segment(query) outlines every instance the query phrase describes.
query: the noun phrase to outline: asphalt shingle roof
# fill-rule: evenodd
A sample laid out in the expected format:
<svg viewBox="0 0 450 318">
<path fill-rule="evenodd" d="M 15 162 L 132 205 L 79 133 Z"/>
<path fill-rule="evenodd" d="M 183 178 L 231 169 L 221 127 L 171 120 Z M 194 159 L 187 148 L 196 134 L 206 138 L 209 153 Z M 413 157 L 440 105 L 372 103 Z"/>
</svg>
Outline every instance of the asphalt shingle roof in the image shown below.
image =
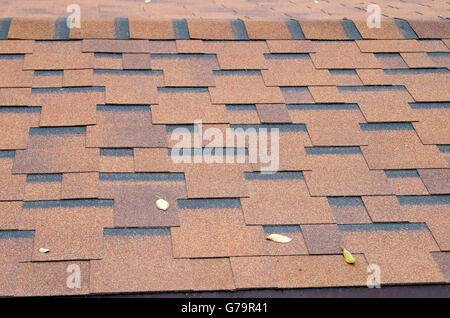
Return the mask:
<svg viewBox="0 0 450 318">
<path fill-rule="evenodd" d="M 66 32 L 60 19 L 30 19 L 16 2 L 2 1 L 0 12 L 23 17 L 0 19 L 0 274 L 0 296 L 52 295 L 168 291 L 184 291 L 351 286 L 366 286 L 368 264 L 379 264 L 383 284 L 419 284 L 448 282 L 448 256 L 450 252 L 450 150 L 450 34 L 448 21 L 438 17 L 444 1 L 420 9 L 428 20 L 415 20 L 414 5 L 401 2 L 385 9 L 386 15 L 409 20 L 386 20 L 381 29 L 370 29 L 358 17 L 357 4 L 349 9 L 357 18 L 339 21 L 343 8 L 321 1 L 316 6 L 333 11 L 333 19 L 323 20 L 323 11 L 309 8 L 310 19 L 296 19 L 302 1 L 279 7 L 279 12 L 290 12 L 292 19 L 280 20 L 277 14 L 269 19 L 261 4 L 236 0 L 236 15 L 222 16 L 231 13 L 225 5 L 212 14 L 217 20 L 194 19 L 190 13 L 208 11 L 194 0 L 184 17 L 179 6 L 155 0 L 152 15 L 174 7 L 170 19 L 139 18 L 131 14 L 143 5 L 117 0 L 108 8 L 99 4 L 89 7 L 112 14 L 127 4 L 131 18 L 87 19 L 85 27 Z M 211 155 L 201 158 L 198 146 L 209 152 L 214 145 L 198 136 L 210 127 L 225 134 L 227 128 L 279 129 L 279 172 L 261 175 L 265 162 L 250 162 L 249 140 L 241 147 L 223 145 L 211 153 L 226 160 L 208 164 Z M 81 272 L 81 288 L 67 288 L 68 267 L 76 263 Z M 176 154 L 179 129 L 186 135 L 193 134 L 187 145 L 188 154 Z M 293 239 L 286 245 L 264 240 L 270 233 L 285 234 Z M 355 255 L 356 264 L 346 264 L 340 252 L 344 246 Z M 170 210 L 160 211 L 154 204 L 159 197 L 170 202 Z M 238 20 L 236 16 L 254 11 L 253 19 Z M 48 6 L 48 15 L 59 15 L 58 7 Z M 191 156 L 193 163 L 175 163 L 185 156 Z M 226 158 L 234 155 L 243 161 L 227 163 Z M 6 2 L 10 11 L 1 11 Z M 40 254 L 40 248 L 51 250 Z"/>
</svg>

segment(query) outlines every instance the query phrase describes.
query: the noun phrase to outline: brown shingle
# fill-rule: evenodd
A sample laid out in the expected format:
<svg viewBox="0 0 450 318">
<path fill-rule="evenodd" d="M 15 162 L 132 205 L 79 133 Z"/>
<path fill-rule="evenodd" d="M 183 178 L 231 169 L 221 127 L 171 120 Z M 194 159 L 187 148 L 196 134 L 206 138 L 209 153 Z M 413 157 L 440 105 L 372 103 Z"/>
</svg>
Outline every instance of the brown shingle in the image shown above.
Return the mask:
<svg viewBox="0 0 450 318">
<path fill-rule="evenodd" d="M 442 101 L 442 102 L 450 100 L 450 81 L 448 81 L 449 75 L 445 69 L 426 69 L 422 71 L 408 70 L 404 72 L 396 72 L 387 74 L 393 85 L 404 85 L 416 102 L 437 102 Z"/>
<path fill-rule="evenodd" d="M 273 39 L 278 40 L 290 40 L 292 37 L 287 24 L 285 21 L 267 20 L 244 20 L 244 24 L 247 31 L 248 37 L 251 40 L 269 40 Z"/>
<path fill-rule="evenodd" d="M 164 40 L 160 41 L 156 40 L 150 40 L 149 43 L 149 50 L 151 54 L 170 54 L 177 53 L 176 42 L 177 41 L 169 40 Z"/>
<path fill-rule="evenodd" d="M 34 41 L 30 40 L 1 40 L 0 43 L 0 53 L 3 54 L 19 54 L 32 53 L 33 51 L 33 47 Z"/>
<path fill-rule="evenodd" d="M 394 196 L 363 196 L 362 199 L 367 210 L 373 222 L 407 222 L 407 217 L 402 214 L 401 208 L 396 197 Z"/>
<path fill-rule="evenodd" d="M 421 178 L 428 190 L 430 194 L 450 194 L 450 169 L 419 169 L 418 172 Z"/>
<path fill-rule="evenodd" d="M 425 222 L 433 237 L 439 246 L 440 250 L 447 251 L 450 249 L 450 238 L 448 234 L 448 229 L 450 225 L 450 221 L 448 217 L 448 214 L 450 210 L 450 204 L 443 202 L 432 202 L 440 197 L 419 197 L 417 201 L 410 204 L 401 204 L 403 214 L 407 217 L 410 222 Z M 431 198 L 430 202 L 426 202 L 427 198 Z M 426 201 L 421 203 L 420 200 Z"/>
<path fill-rule="evenodd" d="M 350 146 L 363 145 L 367 144 L 366 137 L 359 127 L 359 123 L 366 121 L 359 109 L 355 105 L 337 104 L 331 105 L 312 105 L 309 107 L 301 108 L 294 105 L 289 107 L 289 113 L 294 123 L 305 123 L 313 146 Z"/>
<path fill-rule="evenodd" d="M 0 202 L 0 230 L 9 230 L 18 229 L 18 221 L 21 210 L 22 201 L 6 201 L 4 202 Z"/>
<path fill-rule="evenodd" d="M 316 70 L 308 55 L 300 54 L 302 55 L 275 54 L 273 55 L 266 55 L 267 70 L 262 70 L 262 75 L 267 86 L 297 86 L 320 85 L 333 85 L 334 82 L 327 70 Z"/>
<path fill-rule="evenodd" d="M 309 254 L 339 254 L 342 250 L 343 244 L 340 232 L 336 224 L 319 224 L 315 225 L 301 225 L 301 229 L 309 252 Z"/>
<path fill-rule="evenodd" d="M 121 155 L 117 156 L 113 155 L 113 156 L 106 155 L 106 156 L 101 155 L 100 158 L 100 172 L 134 172 L 134 163 L 133 156 L 126 155 L 122 156 Z"/>
<path fill-rule="evenodd" d="M 341 69 L 370 68 L 379 68 L 380 64 L 373 54 L 367 53 L 361 53 L 360 49 L 354 42 L 338 41 L 322 41 L 314 43 L 317 52 L 311 54 L 311 58 L 316 68 Z"/>
<path fill-rule="evenodd" d="M 221 70 L 231 70 L 235 69 L 239 70 L 266 69 L 266 62 L 263 54 L 268 52 L 267 44 L 263 41 L 211 41 L 203 43 L 205 53 L 217 54 L 217 57 Z"/>
<path fill-rule="evenodd" d="M 168 172 L 176 170 L 168 153 L 168 148 L 134 148 L 134 163 L 136 172 Z"/>
<path fill-rule="evenodd" d="M 328 21 L 308 20 L 303 20 L 299 22 L 306 39 L 319 40 L 347 40 L 348 38 L 340 21 L 332 20 Z"/>
<path fill-rule="evenodd" d="M 143 106 L 136 108 L 132 106 L 107 106 L 97 112 L 97 124 L 94 126 L 88 126 L 87 129 L 86 143 L 87 147 L 119 148 L 130 147 L 165 147 L 167 143 L 166 133 L 164 125 L 152 125 L 150 108 Z M 133 125 L 128 124 L 133 122 Z"/>
<path fill-rule="evenodd" d="M 235 289 L 230 261 L 228 258 L 214 258 L 212 259 L 192 259 L 190 260 L 193 278 L 194 290 L 231 290 Z"/>
<path fill-rule="evenodd" d="M 117 53 L 95 53 L 94 56 L 94 69 L 100 69 L 113 70 L 111 69 L 117 70 L 121 70 L 123 66 L 122 55 L 123 54 Z"/>
<path fill-rule="evenodd" d="M 150 53 L 149 49 L 149 45 L 148 41 L 144 40 L 117 40 L 97 39 L 95 40 L 91 39 L 87 39 L 82 41 L 82 52 L 91 52 L 114 53 Z"/>
<path fill-rule="evenodd" d="M 416 120 L 416 117 L 413 112 L 408 103 L 413 101 L 413 100 L 406 90 L 401 88 L 381 87 L 377 88 L 365 87 L 345 87 L 339 90 L 345 102 L 350 103 L 357 103 L 366 120 L 369 122 L 389 122 L 412 121 Z"/>
<path fill-rule="evenodd" d="M 88 198 L 94 198 L 98 197 L 98 173 L 94 172 L 88 173 L 64 173 L 62 176 L 62 180 L 61 195 L 62 199 Z"/>
<path fill-rule="evenodd" d="M 390 284 L 404 284 L 413 282 L 420 283 L 442 282 L 444 279 L 436 264 L 434 262 L 429 252 L 438 249 L 432 237 L 428 231 L 412 231 L 369 231 L 365 232 L 353 231 L 344 232 L 343 235 L 347 249 L 354 253 L 364 253 L 369 264 L 376 264 L 380 267 L 381 273 L 381 285 Z M 397 261 L 391 262 L 394 257 Z"/>
<path fill-rule="evenodd" d="M 408 21 L 411 26 L 417 35 L 421 38 L 447 38 L 450 32 L 450 26 L 446 21 L 438 20 L 415 20 L 410 20 Z"/>
<path fill-rule="evenodd" d="M 167 182 L 156 181 L 152 182 L 113 182 L 101 183 L 99 187 L 99 197 L 114 199 L 114 223 L 116 227 L 166 227 L 179 225 L 177 199 L 186 198 L 186 191 L 184 182 Z M 157 208 L 155 202 L 160 198 L 166 200 L 170 205 L 168 210 L 164 211 Z"/>
<path fill-rule="evenodd" d="M 401 53 L 401 56 L 406 63 L 410 68 L 431 68 L 436 67 L 434 63 L 429 57 L 426 53 L 420 52 L 414 53 L 416 52 L 412 53 Z"/>
<path fill-rule="evenodd" d="M 215 86 L 214 76 L 212 71 L 218 69 L 218 64 L 214 55 L 152 55 L 151 61 L 153 69 L 163 70 L 164 74 L 165 86 L 183 86 L 190 87 L 199 86 L 203 87 L 210 86 Z"/>
<path fill-rule="evenodd" d="M 46 70 L 65 69 L 81 69 L 92 68 L 94 60 L 93 57 L 93 53 L 82 53 L 82 43 L 78 41 L 47 41 L 43 42 L 35 42 L 32 54 L 26 54 L 24 62 L 24 69 Z M 66 54 L 71 51 L 70 55 Z"/>
<path fill-rule="evenodd" d="M 63 81 L 63 73 L 59 71 L 49 71 L 47 74 L 45 70 L 44 73 L 40 73 L 36 72 L 34 74 L 32 87 L 35 88 L 56 87 L 62 87 Z"/>
<path fill-rule="evenodd" d="M 32 259 L 36 261 L 66 260 L 98 259 L 103 257 L 103 240 L 102 227 L 112 227 L 114 215 L 112 207 L 106 206 L 101 206 L 101 201 L 95 206 L 90 206 L 84 205 L 83 201 L 77 203 L 81 206 L 70 207 L 70 201 L 55 201 L 60 205 L 56 207 L 38 207 L 41 205 L 45 205 L 46 201 L 32 201 L 29 206 L 23 208 L 20 221 L 20 229 L 35 230 L 33 254 Z M 48 253 L 40 253 L 39 248 L 46 248 L 50 250 Z"/>
<path fill-rule="evenodd" d="M 249 188 L 249 198 L 241 198 L 242 207 L 245 217 L 246 224 L 296 224 L 319 223 L 333 223 L 334 219 L 327 202 L 325 198 L 310 197 L 305 181 L 300 179 L 293 180 L 248 180 Z"/>
<path fill-rule="evenodd" d="M 87 69 L 85 70 L 66 70 L 64 71 L 63 82 L 63 86 L 67 87 L 72 86 L 92 86 L 93 84 L 93 73 L 92 69 Z"/>
<path fill-rule="evenodd" d="M 31 88 L 0 88 L 0 103 L 5 106 L 28 106 L 30 103 L 31 92 Z"/>
<path fill-rule="evenodd" d="M 386 53 L 399 52 L 422 52 L 423 50 L 420 44 L 417 40 L 357 40 L 356 43 L 362 52 Z"/>
<path fill-rule="evenodd" d="M 29 128 L 39 126 L 40 113 L 36 112 L 36 108 L 17 108 L 0 108 L 0 134 L 3 136 L 0 140 L 0 149 L 6 150 L 21 149 L 25 149 L 27 144 L 28 134 Z"/>
<path fill-rule="evenodd" d="M 310 40 L 267 40 L 266 42 L 268 46 L 270 53 L 310 53 L 315 51 L 315 50 Z"/>
<path fill-rule="evenodd" d="M 380 65 L 383 69 L 401 69 L 408 68 L 408 66 L 405 62 L 400 54 L 396 53 L 381 53 L 375 55 L 379 61 Z"/>
<path fill-rule="evenodd" d="M 283 131 L 275 125 L 274 128 L 278 128 L 280 130 L 279 137 L 279 157 L 278 155 L 279 162 L 278 171 L 290 171 L 311 170 L 311 164 L 309 158 L 307 158 L 304 146 L 311 146 L 311 141 L 307 132 L 306 129 L 298 129 L 298 131 Z M 268 170 L 273 171 L 274 159 L 267 163 L 259 160 L 255 163 L 252 163 L 252 167 L 254 171 Z M 275 154 L 278 149 L 272 149 L 272 142 L 271 133 L 272 135 L 270 125 L 268 129 L 267 148 L 267 154 Z"/>
<path fill-rule="evenodd" d="M 69 37 L 72 39 L 100 39 L 104 38 L 107 39 L 111 39 L 115 37 L 115 27 L 114 18 L 110 17 L 106 18 L 83 18 L 81 22 L 82 26 L 79 28 L 74 27 L 69 29 L 70 31 Z"/>
<path fill-rule="evenodd" d="M 363 20 L 355 20 L 353 21 L 363 39 L 386 39 L 386 40 L 390 39 L 401 40 L 405 38 L 396 24 L 395 21 L 385 20 L 380 21 L 380 28 L 368 28 L 367 21 Z"/>
<path fill-rule="evenodd" d="M 276 274 L 273 267 L 274 257 L 261 256 L 263 257 L 231 257 L 230 260 L 233 272 L 234 281 L 237 289 L 260 288 L 273 288 L 277 287 Z"/>
<path fill-rule="evenodd" d="M 417 173 L 415 176 L 414 176 L 391 177 L 390 178 L 388 174 L 388 180 L 394 190 L 395 195 L 424 195 L 429 194 L 425 186 Z"/>
<path fill-rule="evenodd" d="M 341 103 L 344 101 L 342 97 L 336 87 L 337 86 L 311 86 L 310 85 L 309 90 L 314 99 L 316 103 Z"/>
<path fill-rule="evenodd" d="M 173 29 L 171 20 L 167 20 L 159 19 L 161 20 L 149 19 L 129 19 L 129 33 L 131 39 L 175 39 L 175 35 Z"/>
<path fill-rule="evenodd" d="M 25 183 L 26 175 L 12 175 L 11 173 L 12 171 L 14 158 L 0 157 L 0 200 L 2 201 L 23 200 L 24 195 L 25 191 Z"/>
<path fill-rule="evenodd" d="M 361 86 L 362 84 L 361 80 L 355 70 L 330 70 L 331 75 L 334 80 L 336 86 Z"/>
<path fill-rule="evenodd" d="M 185 169 L 186 183 L 188 198 L 195 198 L 244 197 L 248 196 L 248 186 L 244 178 L 244 167 L 239 164 L 218 164 L 199 163 L 188 165 Z"/>
<path fill-rule="evenodd" d="M 24 198 L 25 201 L 44 200 L 57 200 L 61 199 L 61 182 L 50 182 L 27 182 L 25 189 L 25 193 Z"/>
<path fill-rule="evenodd" d="M 264 255 L 266 243 L 264 238 L 264 234 L 261 227 L 249 226 L 245 225 L 241 209 L 229 208 L 224 209 L 212 208 L 210 209 L 188 209 L 180 211 L 180 218 L 181 226 L 172 228 L 173 254 L 175 258 L 186 257 L 192 258 L 207 257 L 247 256 L 248 255 Z"/>
<path fill-rule="evenodd" d="M 104 255 L 102 260 L 91 261 L 90 291 L 94 293 L 135 292 L 181 290 L 193 290 L 192 273 L 190 266 L 190 261 L 185 259 L 175 259 L 172 257 L 170 233 L 158 234 L 152 234 L 150 229 L 148 235 L 144 229 L 141 235 L 120 235 L 120 229 L 117 235 L 109 235 L 104 237 Z"/>
<path fill-rule="evenodd" d="M 367 277 L 366 271 L 367 263 L 363 255 L 355 255 L 356 261 L 354 265 L 350 265 L 346 264 L 342 256 L 334 255 L 310 255 L 306 256 L 289 256 L 267 257 L 241 257 L 231 258 L 231 261 L 236 287 L 245 289 L 252 288 L 269 288 L 273 287 L 284 288 L 315 287 L 344 286 L 365 286 Z"/>
<path fill-rule="evenodd" d="M 229 72 L 215 73 L 215 77 L 216 87 L 209 88 L 211 99 L 213 104 L 241 104 L 264 103 L 283 103 L 284 100 L 280 90 L 278 87 L 266 87 L 260 73 L 255 71 L 253 72 Z"/>
<path fill-rule="evenodd" d="M 281 90 L 286 103 L 287 104 L 297 104 L 310 103 L 314 103 L 314 100 L 312 96 L 309 91 L 308 87 L 282 87 Z"/>
<path fill-rule="evenodd" d="M 156 124 L 193 124 L 195 120 L 200 120 L 204 123 L 224 123 L 228 122 L 228 118 L 225 107 L 224 105 L 212 105 L 209 93 L 206 89 L 168 89 L 166 90 L 161 90 L 158 94 L 159 104 L 152 107 L 152 122 Z"/>
<path fill-rule="evenodd" d="M 98 171 L 98 163 L 99 153 L 98 149 L 89 149 L 85 148 L 85 134 L 77 130 L 75 131 L 70 128 L 40 128 L 29 137 L 28 145 L 26 150 L 17 150 L 15 157 L 13 171 L 15 173 L 51 173 L 74 172 L 85 172 Z M 15 179 L 20 176 L 14 176 Z"/>
<path fill-rule="evenodd" d="M 291 123 L 291 120 L 285 104 L 257 104 L 256 107 L 261 123 Z"/>
<path fill-rule="evenodd" d="M 105 103 L 105 94 L 102 88 L 88 88 L 84 89 L 70 88 L 59 90 L 45 90 L 32 94 L 33 99 L 32 103 L 37 106 L 42 106 L 40 121 L 40 125 L 45 126 L 77 126 L 95 124 L 96 120 L 96 105 Z"/>
<path fill-rule="evenodd" d="M 392 190 L 383 171 L 375 171 L 369 170 L 363 156 L 358 152 L 353 154 L 333 154 L 313 155 L 312 166 L 312 171 L 305 171 L 304 174 L 306 183 L 312 196 L 330 196 L 373 195 L 392 194 Z"/>
<path fill-rule="evenodd" d="M 31 255 L 33 242 L 33 238 L 16 238 L 0 238 L 0 257 L 2 261 L 0 263 L 0 268 L 2 275 L 0 275 L 0 295 L 5 296 L 12 296 L 15 294 L 16 286 L 16 279 L 18 263 L 32 260 L 31 259 Z"/>
<path fill-rule="evenodd" d="M 203 41 L 201 40 L 176 40 L 176 44 L 177 52 L 180 53 L 204 53 L 203 45 Z"/>
<path fill-rule="evenodd" d="M 151 69 L 151 65 L 150 58 L 149 54 L 145 54 L 141 53 L 143 54 L 123 54 L 122 61 L 123 59 L 123 69 Z"/>
<path fill-rule="evenodd" d="M 3 75 L 0 80 L 0 87 L 31 87 L 33 79 L 33 71 L 23 71 L 24 60 L 22 55 L 18 55 L 16 56 L 12 55 L 8 58 L 3 58 L 0 54 L 0 69 Z"/>
<path fill-rule="evenodd" d="M 225 20 L 208 20 L 188 19 L 187 22 L 190 37 L 193 39 L 221 40 L 231 40 L 235 39 L 234 33 L 231 25 L 229 21 Z"/>
<path fill-rule="evenodd" d="M 94 73 L 94 85 L 105 86 L 105 102 L 111 104 L 129 104 L 133 105 L 138 104 L 146 104 L 157 103 L 157 86 L 162 86 L 162 76 L 159 72 L 140 70 L 133 71 L 107 71 Z"/>
<path fill-rule="evenodd" d="M 368 214 L 363 202 L 359 197 L 330 197 L 328 199 L 330 207 L 335 219 L 337 224 L 361 224 L 370 223 L 371 219 Z"/>
<path fill-rule="evenodd" d="M 367 130 L 366 133 L 368 137 L 368 146 L 362 146 L 361 149 L 370 169 L 405 169 L 428 168 L 447 168 L 447 163 L 440 153 L 436 146 L 432 145 L 422 145 L 414 130 L 408 129 L 402 129 L 396 130 L 389 128 L 394 126 L 388 126 L 384 129 L 378 130 Z"/>
<path fill-rule="evenodd" d="M 21 18 L 16 18 L 12 19 L 8 34 L 8 39 L 22 39 L 45 40 L 49 40 L 54 38 L 55 32 L 55 24 L 56 18 L 31 18 L 23 17 Z"/>
</svg>

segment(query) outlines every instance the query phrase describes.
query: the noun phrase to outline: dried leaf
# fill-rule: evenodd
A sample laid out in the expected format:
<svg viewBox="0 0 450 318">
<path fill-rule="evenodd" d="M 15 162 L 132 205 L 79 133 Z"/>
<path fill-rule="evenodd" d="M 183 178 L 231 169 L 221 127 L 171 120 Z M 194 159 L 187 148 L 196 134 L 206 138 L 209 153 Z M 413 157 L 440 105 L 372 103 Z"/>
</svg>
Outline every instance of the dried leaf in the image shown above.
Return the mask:
<svg viewBox="0 0 450 318">
<path fill-rule="evenodd" d="M 166 200 L 160 198 L 160 199 L 157 200 L 156 203 L 157 208 L 164 211 L 168 209 L 170 205 Z"/>
<path fill-rule="evenodd" d="M 145 3 L 150 3 L 152 1 L 150 0 L 145 0 Z"/>
<path fill-rule="evenodd" d="M 51 250 L 44 248 L 40 248 L 39 251 L 41 253 L 47 253 Z"/>
<path fill-rule="evenodd" d="M 278 234 L 271 234 L 267 236 L 266 235 L 266 239 L 276 242 L 281 243 L 287 243 L 291 241 L 292 239 L 286 236 Z"/>
<path fill-rule="evenodd" d="M 342 248 L 344 258 L 347 263 L 351 264 L 355 263 L 355 259 L 351 253 L 346 249 L 344 248 Z"/>
</svg>

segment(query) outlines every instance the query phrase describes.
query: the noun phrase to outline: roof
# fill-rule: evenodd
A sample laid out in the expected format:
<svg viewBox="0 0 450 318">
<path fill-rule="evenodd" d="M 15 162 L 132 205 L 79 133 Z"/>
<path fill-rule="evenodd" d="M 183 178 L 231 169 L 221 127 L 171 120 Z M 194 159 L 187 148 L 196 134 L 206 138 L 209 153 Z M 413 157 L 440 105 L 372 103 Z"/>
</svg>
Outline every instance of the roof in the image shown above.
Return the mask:
<svg viewBox="0 0 450 318">
<path fill-rule="evenodd" d="M 235 1 L 234 11 L 224 5 L 205 6 L 191 0 L 185 13 L 176 5 L 154 0 L 148 5 L 126 1 L 86 4 L 86 25 L 80 29 L 67 29 L 61 9 L 53 5 L 44 10 L 42 2 L 29 12 L 20 2 L 2 1 L 0 28 L 0 176 L 0 296 L 64 295 L 176 291 L 210 291 L 249 289 L 366 286 L 369 266 L 379 265 L 382 285 L 449 283 L 450 245 L 450 115 L 450 25 L 441 15 L 444 1 L 435 1 L 432 7 L 398 2 L 386 9 L 386 17 L 380 29 L 369 29 L 353 4 L 347 7 L 355 18 L 344 19 L 342 7 L 324 2 L 301 9 L 302 1 L 280 2 L 268 12 L 271 2 Z M 265 173 L 268 163 L 263 156 L 252 161 L 254 139 L 267 143 L 272 173 Z M 231 129 L 249 134 L 243 145 L 229 143 Z M 284 245 L 265 239 L 274 232 L 293 239 Z M 355 256 L 356 264 L 347 264 L 342 255 L 343 246 Z M 154 14 L 166 13 L 162 20 L 137 14 L 143 7 Z M 159 197 L 171 204 L 165 212 L 154 204 Z M 222 137 L 223 145 L 211 144 L 212 136 Z M 123 17 L 123 5 L 129 9 L 129 18 Z M 32 12 L 46 17 L 31 20 Z M 186 153 L 179 153 L 183 137 Z M 201 20 L 193 13 L 215 19 Z M 306 9 L 308 19 L 299 16 Z M 324 20 L 325 11 L 333 12 Z"/>
</svg>

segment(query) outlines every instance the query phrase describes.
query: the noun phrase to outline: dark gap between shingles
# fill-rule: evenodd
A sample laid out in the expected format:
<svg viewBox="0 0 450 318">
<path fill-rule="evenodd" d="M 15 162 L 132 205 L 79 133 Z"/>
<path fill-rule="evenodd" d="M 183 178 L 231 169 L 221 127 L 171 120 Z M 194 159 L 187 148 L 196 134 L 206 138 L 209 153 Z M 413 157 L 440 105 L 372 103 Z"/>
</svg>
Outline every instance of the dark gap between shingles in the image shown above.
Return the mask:
<svg viewBox="0 0 450 318">
<path fill-rule="evenodd" d="M 184 173 L 99 173 L 99 181 L 185 181 Z"/>
<path fill-rule="evenodd" d="M 373 231 L 418 231 L 429 230 L 425 223 L 373 223 L 371 224 L 353 224 L 337 225 L 340 231 L 356 232 Z"/>
<path fill-rule="evenodd" d="M 241 208 L 240 199 L 234 198 L 230 198 L 218 199 L 210 198 L 208 199 L 178 199 L 177 204 L 179 209 L 202 209 L 223 208 Z"/>
</svg>

